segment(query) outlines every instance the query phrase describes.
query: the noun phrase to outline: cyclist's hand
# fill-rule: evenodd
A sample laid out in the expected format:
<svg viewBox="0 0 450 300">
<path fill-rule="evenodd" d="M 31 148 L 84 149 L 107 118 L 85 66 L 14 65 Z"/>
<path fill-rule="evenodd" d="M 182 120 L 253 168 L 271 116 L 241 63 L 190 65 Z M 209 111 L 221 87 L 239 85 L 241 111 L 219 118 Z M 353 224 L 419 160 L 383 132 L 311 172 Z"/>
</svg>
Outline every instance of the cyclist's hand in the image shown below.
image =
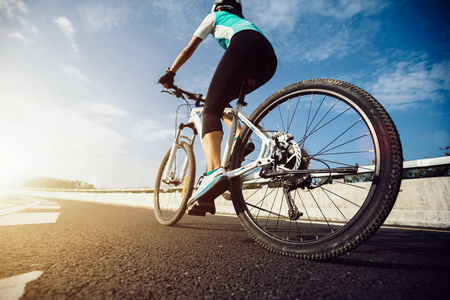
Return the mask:
<svg viewBox="0 0 450 300">
<path fill-rule="evenodd" d="M 158 83 L 162 84 L 166 89 L 168 88 L 172 88 L 174 85 L 174 81 L 175 73 L 167 69 L 166 74 L 162 76 L 162 77 L 158 79 Z"/>
</svg>

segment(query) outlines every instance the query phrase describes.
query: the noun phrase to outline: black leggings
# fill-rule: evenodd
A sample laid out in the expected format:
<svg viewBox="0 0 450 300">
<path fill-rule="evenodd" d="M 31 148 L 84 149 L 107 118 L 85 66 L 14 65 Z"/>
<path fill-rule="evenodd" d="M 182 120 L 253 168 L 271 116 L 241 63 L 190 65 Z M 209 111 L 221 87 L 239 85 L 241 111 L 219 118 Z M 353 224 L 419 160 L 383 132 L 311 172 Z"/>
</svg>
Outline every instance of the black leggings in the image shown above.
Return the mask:
<svg viewBox="0 0 450 300">
<path fill-rule="evenodd" d="M 207 94 L 203 114 L 203 128 L 202 137 L 211 132 L 218 131 L 223 131 L 221 120 L 225 107 L 233 100 L 238 98 L 243 82 L 248 80 L 248 78 L 253 78 L 256 82 L 256 87 L 247 89 L 247 94 L 253 91 L 270 80 L 276 71 L 277 63 L 277 59 L 274 51 L 269 41 L 261 33 L 251 30 L 245 30 L 234 35 L 217 68 L 211 82 Z"/>
</svg>

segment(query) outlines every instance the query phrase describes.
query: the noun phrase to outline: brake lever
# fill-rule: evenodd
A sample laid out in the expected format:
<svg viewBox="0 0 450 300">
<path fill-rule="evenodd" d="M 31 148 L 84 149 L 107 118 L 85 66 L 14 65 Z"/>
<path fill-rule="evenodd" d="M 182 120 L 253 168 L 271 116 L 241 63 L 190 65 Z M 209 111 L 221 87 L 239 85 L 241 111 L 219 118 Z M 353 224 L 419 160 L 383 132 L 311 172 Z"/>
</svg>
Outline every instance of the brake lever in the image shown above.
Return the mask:
<svg viewBox="0 0 450 300">
<path fill-rule="evenodd" d="M 185 101 L 185 98 L 181 90 L 177 88 L 171 88 L 173 89 L 172 91 L 162 90 L 161 89 L 161 93 L 168 93 L 168 94 L 176 96 L 178 98 L 184 99 Z"/>
</svg>

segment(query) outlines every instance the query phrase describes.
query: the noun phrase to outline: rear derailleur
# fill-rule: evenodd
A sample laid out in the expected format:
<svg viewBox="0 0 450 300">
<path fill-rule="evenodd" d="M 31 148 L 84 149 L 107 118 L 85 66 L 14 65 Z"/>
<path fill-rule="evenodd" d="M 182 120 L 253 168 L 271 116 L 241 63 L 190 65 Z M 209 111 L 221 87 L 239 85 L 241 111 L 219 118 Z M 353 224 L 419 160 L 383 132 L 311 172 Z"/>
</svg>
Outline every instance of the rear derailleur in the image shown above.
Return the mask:
<svg viewBox="0 0 450 300">
<path fill-rule="evenodd" d="M 307 176 L 299 174 L 291 175 L 287 175 L 283 177 L 278 177 L 272 176 L 278 172 L 273 170 L 274 167 L 273 164 L 268 164 L 270 165 L 263 166 L 259 174 L 261 178 L 273 178 L 277 181 L 283 183 L 283 191 L 288 207 L 288 215 L 289 219 L 294 221 L 299 219 L 303 214 L 303 213 L 299 211 L 291 194 L 291 192 L 296 190 L 300 188 L 304 190 L 314 188 L 312 185 L 312 178 L 309 174 Z"/>
</svg>

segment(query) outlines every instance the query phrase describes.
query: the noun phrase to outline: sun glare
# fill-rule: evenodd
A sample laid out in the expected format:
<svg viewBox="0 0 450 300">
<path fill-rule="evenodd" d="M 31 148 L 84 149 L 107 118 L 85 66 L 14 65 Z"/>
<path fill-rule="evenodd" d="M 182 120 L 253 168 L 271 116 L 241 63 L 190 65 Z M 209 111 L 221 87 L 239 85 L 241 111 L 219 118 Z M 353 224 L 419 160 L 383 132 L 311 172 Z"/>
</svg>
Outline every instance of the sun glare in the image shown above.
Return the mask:
<svg viewBox="0 0 450 300">
<path fill-rule="evenodd" d="M 0 125 L 0 185 L 4 187 L 14 185 L 19 185 L 32 176 L 39 176 L 43 170 L 40 166 L 43 160 L 42 145 L 46 143 L 40 139 L 39 128 L 28 126 L 20 126 L 16 123 L 23 123 L 4 120 Z"/>
<path fill-rule="evenodd" d="M 0 187 L 7 187 L 21 185 L 26 179 L 30 178 L 30 174 L 32 174 L 37 170 L 27 169 L 26 165 L 29 160 L 30 159 L 22 157 L 19 153 L 14 151 L 14 145 L 6 145 L 2 142 L 2 147 L 0 150 Z"/>
</svg>

